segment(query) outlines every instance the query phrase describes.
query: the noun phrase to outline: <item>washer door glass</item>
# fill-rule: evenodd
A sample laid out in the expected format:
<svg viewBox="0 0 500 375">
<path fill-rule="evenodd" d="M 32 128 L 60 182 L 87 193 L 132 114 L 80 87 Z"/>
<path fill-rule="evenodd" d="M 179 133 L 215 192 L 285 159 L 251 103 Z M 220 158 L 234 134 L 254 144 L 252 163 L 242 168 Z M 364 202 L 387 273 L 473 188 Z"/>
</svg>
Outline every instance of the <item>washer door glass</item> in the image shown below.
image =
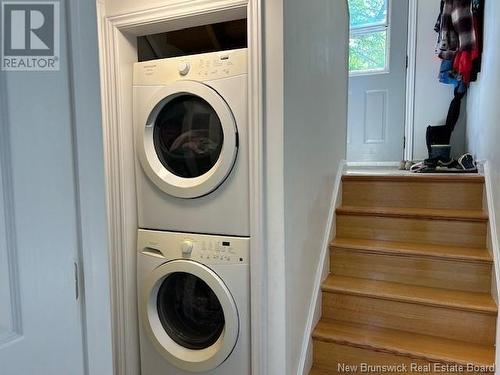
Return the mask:
<svg viewBox="0 0 500 375">
<path fill-rule="evenodd" d="M 157 306 L 160 322 L 167 333 L 176 343 L 187 348 L 197 350 L 204 349 L 214 344 L 220 336 L 224 328 L 225 322 L 223 309 L 220 302 L 215 294 L 205 282 L 196 276 L 188 273 L 176 272 L 169 275 L 163 282 L 159 289 L 157 299 Z"/>
<path fill-rule="evenodd" d="M 164 192 L 175 197 L 188 199 L 201 197 L 215 191 L 226 179 L 235 165 L 239 145 L 236 121 L 231 108 L 221 95 L 212 88 L 200 82 L 188 81 L 178 81 L 161 88 L 145 103 L 137 107 L 136 127 L 137 125 L 137 155 L 144 171 L 151 181 Z"/>
<path fill-rule="evenodd" d="M 217 162 L 221 153 L 224 137 L 222 125 L 216 112 L 207 101 L 197 96 L 184 94 L 166 103 L 156 118 L 153 135 L 155 150 L 160 161 L 164 167 L 177 176 L 185 178 L 191 178 L 198 177 L 208 172 Z"/>
<path fill-rule="evenodd" d="M 167 262 L 154 269 L 146 278 L 140 292 L 140 315 L 143 326 L 149 339 L 156 349 L 167 361 L 184 370 L 198 372 L 209 371 L 216 368 L 228 358 L 237 344 L 240 330 L 238 309 L 231 293 L 221 278 L 213 270 L 198 262 L 180 259 Z"/>
</svg>

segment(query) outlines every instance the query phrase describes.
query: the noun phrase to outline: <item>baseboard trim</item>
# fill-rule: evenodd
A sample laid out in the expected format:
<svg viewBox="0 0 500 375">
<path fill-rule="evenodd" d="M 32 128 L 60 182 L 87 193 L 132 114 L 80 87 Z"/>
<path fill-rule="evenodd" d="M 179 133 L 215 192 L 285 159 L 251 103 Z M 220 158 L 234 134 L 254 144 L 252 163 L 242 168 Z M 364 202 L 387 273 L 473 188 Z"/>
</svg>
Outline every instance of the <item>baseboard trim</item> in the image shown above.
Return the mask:
<svg viewBox="0 0 500 375">
<path fill-rule="evenodd" d="M 494 267 L 495 279 L 497 283 L 497 287 L 500 286 L 500 254 L 499 239 L 497 231 L 495 211 L 493 192 L 493 184 L 491 172 L 490 163 L 487 161 L 482 163 L 482 167 L 477 169 L 481 169 L 484 174 L 485 182 L 485 190 L 487 207 L 488 217 L 489 219 L 490 245 L 494 261 Z M 497 299 L 500 295 L 497 291 Z"/>
<path fill-rule="evenodd" d="M 352 162 L 345 162 L 346 167 L 399 167 L 401 163 L 402 162 L 396 161 L 376 162 L 356 162 L 350 161 Z"/>
<path fill-rule="evenodd" d="M 336 208 L 340 207 L 342 198 L 341 189 L 342 176 L 346 169 L 347 164 L 344 160 L 339 163 L 337 174 L 334 183 L 334 187 L 330 201 L 330 209 L 327 222 L 324 233 L 320 258 L 316 271 L 315 278 L 309 310 L 308 317 L 306 325 L 297 375 L 307 375 L 311 369 L 313 360 L 312 355 L 312 343 L 311 334 L 321 315 L 321 284 L 328 275 L 329 267 L 329 245 L 335 234 L 335 212 Z"/>
</svg>

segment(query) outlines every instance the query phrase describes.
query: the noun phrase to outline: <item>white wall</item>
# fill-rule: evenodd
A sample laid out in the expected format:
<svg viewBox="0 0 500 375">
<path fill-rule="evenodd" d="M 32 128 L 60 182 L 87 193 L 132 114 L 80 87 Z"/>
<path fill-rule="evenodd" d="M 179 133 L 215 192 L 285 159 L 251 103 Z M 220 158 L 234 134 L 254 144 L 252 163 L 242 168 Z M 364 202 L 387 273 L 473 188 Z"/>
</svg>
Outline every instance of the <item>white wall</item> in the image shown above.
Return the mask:
<svg viewBox="0 0 500 375">
<path fill-rule="evenodd" d="M 497 215 L 496 222 L 500 226 L 500 150 L 499 144 L 500 138 L 500 71 L 499 67 L 500 61 L 500 45 L 499 41 L 500 35 L 500 1 L 485 1 L 484 50 L 482 64 L 482 69 L 477 82 L 471 85 L 468 96 L 467 111 L 467 120 L 468 124 L 467 135 L 467 143 L 468 151 L 474 154 L 477 158 L 489 161 L 493 180 L 494 207 Z M 496 231 L 500 233 L 500 227 Z"/>
<path fill-rule="evenodd" d="M 493 201 L 489 202 L 494 208 L 495 212 L 496 232 L 500 234 L 500 149 L 498 145 L 500 138 L 500 107 L 499 103 L 500 91 L 500 45 L 498 41 L 500 37 L 500 1 L 486 0 L 485 4 L 484 47 L 482 65 L 482 69 L 477 82 L 471 85 L 468 96 L 467 111 L 467 145 L 468 151 L 474 154 L 477 159 L 488 160 L 492 179 L 491 184 Z M 496 361 L 500 361 L 500 352 L 498 349 Z M 499 261 L 498 254 L 495 254 L 495 262 Z M 498 346 L 499 335 L 497 331 L 497 348 Z"/>
<path fill-rule="evenodd" d="M 428 125 L 444 125 L 449 105 L 453 97 L 453 86 L 440 83 L 438 79 L 440 60 L 434 53 L 437 37 L 437 33 L 433 30 L 439 12 L 440 0 L 416 0 L 418 4 L 417 25 L 417 41 L 415 83 L 414 143 L 414 159 L 422 159 L 427 158 L 427 152 L 425 134 Z M 465 115 L 463 112 L 452 136 L 453 155 L 463 154 L 465 147 Z M 462 99 L 463 110 L 466 100 Z"/>
<path fill-rule="evenodd" d="M 147 9 L 164 6 L 166 3 L 170 3 L 173 1 L 171 0 L 114 0 L 96 0 L 105 3 L 105 10 L 106 16 L 114 16 Z"/>
<path fill-rule="evenodd" d="M 161 8 L 170 5 L 175 6 L 180 2 L 177 0 L 95 0 L 104 5 L 104 14 L 109 17 L 135 12 L 140 12 L 146 10 L 153 10 L 156 8 Z M 174 22 L 170 22 L 171 30 L 186 27 L 197 26 L 199 18 L 197 18 L 196 25 L 179 24 L 180 26 Z M 217 8 L 228 3 L 224 0 L 211 0 L 211 8 Z M 161 26 L 160 30 L 153 31 L 147 33 L 166 32 L 165 28 Z M 194 7 L 200 7 L 195 0 L 190 0 L 193 4 Z M 225 20 L 219 17 L 218 22 L 222 22 Z M 237 18 L 232 17 L 228 17 L 229 20 Z M 180 10 L 183 5 L 177 6 Z M 240 17 L 243 18 L 244 14 Z M 210 24 L 210 21 L 206 22 Z"/>
<path fill-rule="evenodd" d="M 285 75 L 284 130 L 285 255 L 286 299 L 286 316 L 287 374 L 296 374 L 305 333 L 310 302 L 313 296 L 313 286 L 322 248 L 328 216 L 335 177 L 340 161 L 345 158 L 346 148 L 347 106 L 347 50 L 348 28 L 346 1 L 319 0 L 311 3 L 303 0 L 289 0 L 284 2 L 284 71 Z"/>
</svg>

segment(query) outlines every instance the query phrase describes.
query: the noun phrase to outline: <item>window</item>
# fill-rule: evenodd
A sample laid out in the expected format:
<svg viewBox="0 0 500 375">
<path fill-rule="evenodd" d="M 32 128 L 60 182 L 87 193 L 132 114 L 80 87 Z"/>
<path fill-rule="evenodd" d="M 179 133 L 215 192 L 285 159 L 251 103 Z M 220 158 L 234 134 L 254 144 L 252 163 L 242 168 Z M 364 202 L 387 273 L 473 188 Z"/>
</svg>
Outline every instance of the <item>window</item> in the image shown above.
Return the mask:
<svg viewBox="0 0 500 375">
<path fill-rule="evenodd" d="M 350 22 L 349 63 L 349 71 L 354 74 L 361 73 L 382 72 L 387 70 L 388 50 L 388 0 L 349 0 Z"/>
</svg>

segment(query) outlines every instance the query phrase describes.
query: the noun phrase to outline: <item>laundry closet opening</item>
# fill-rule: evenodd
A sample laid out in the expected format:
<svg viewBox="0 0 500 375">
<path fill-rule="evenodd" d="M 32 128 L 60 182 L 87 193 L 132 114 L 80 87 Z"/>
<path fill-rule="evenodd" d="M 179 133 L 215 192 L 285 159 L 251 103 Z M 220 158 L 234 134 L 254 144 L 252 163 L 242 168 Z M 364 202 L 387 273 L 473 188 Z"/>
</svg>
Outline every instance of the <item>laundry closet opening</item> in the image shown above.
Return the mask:
<svg viewBox="0 0 500 375">
<path fill-rule="evenodd" d="M 250 374 L 251 365 L 250 312 L 250 184 L 247 23 L 239 12 L 238 20 L 208 24 L 171 31 L 138 37 L 137 61 L 133 66 L 133 116 L 135 135 L 138 240 L 137 279 L 141 368 L 143 374 L 157 375 L 164 374 L 216 373 L 221 375 Z M 177 20 L 184 26 L 193 26 L 182 20 Z M 161 254 L 149 252 L 152 247 Z"/>
<path fill-rule="evenodd" d="M 199 26 L 161 33 L 142 36 L 137 37 L 138 57 L 138 61 L 141 62 L 150 60 L 190 55 L 204 53 L 230 50 L 243 48 L 247 47 L 247 19 L 239 19 L 230 21 Z"/>
</svg>

